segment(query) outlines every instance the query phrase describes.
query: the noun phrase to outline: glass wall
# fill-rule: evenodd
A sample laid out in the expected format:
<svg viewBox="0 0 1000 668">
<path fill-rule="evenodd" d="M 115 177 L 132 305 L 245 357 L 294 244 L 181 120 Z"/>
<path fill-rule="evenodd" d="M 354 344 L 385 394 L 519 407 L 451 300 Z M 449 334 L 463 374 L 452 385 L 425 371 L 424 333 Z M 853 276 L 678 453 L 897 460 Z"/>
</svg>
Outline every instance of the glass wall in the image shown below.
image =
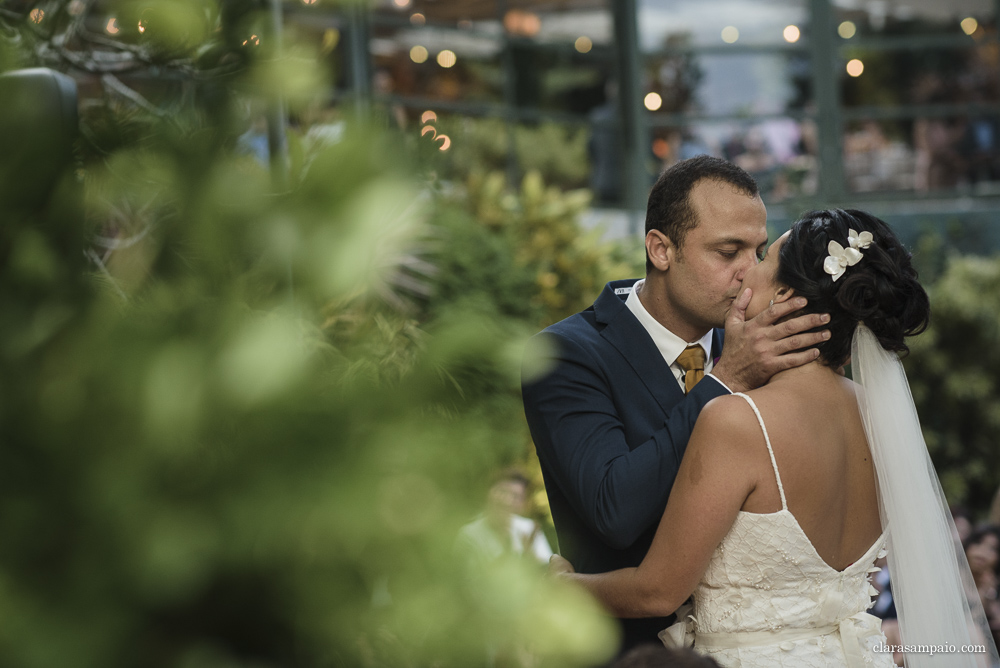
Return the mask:
<svg viewBox="0 0 1000 668">
<path fill-rule="evenodd" d="M 440 116 L 454 147 L 453 172 L 459 178 L 467 164 L 505 171 L 512 180 L 535 168 L 556 186 L 592 188 L 597 206 L 617 208 L 638 207 L 627 191 L 642 191 L 664 167 L 693 154 L 708 153 L 735 161 L 759 178 L 767 203 L 787 202 L 790 207 L 847 202 L 854 204 L 904 197 L 989 198 L 1000 192 L 1000 45 L 996 25 L 998 0 L 909 1 L 865 0 L 671 0 L 560 0 L 541 2 L 534 0 L 382 0 L 361 20 L 353 18 L 347 32 L 364 36 L 372 104 L 387 110 L 401 127 L 422 130 L 421 116 L 429 110 Z M 339 15 L 340 10 L 310 2 L 293 14 Z"/>
<path fill-rule="evenodd" d="M 657 0 L 640 0 L 637 13 L 641 50 L 647 54 L 672 45 L 700 48 L 714 48 L 726 44 L 758 46 L 782 46 L 789 43 L 784 32 L 789 25 L 797 26 L 800 36 L 808 32 L 809 14 L 807 0 L 758 0 L 751 2 L 740 0 L 725 0 L 709 2 L 702 0 L 676 0 L 672 2 Z"/>
<path fill-rule="evenodd" d="M 845 186 L 848 193 L 928 194 L 941 195 L 994 194 L 1000 185 L 1000 54 L 996 29 L 996 3 L 989 0 L 967 0 L 941 4 L 921 3 L 897 7 L 884 3 L 868 3 L 863 6 L 838 5 L 834 13 L 842 68 L 838 73 L 843 110 L 843 151 Z"/>
<path fill-rule="evenodd" d="M 659 168 L 704 152 L 732 160 L 755 175 L 769 201 L 776 201 L 815 193 L 818 179 L 815 114 L 810 47 L 810 11 L 806 0 L 774 0 L 753 3 L 732 1 L 720 3 L 686 1 L 667 3 L 643 0 L 637 9 L 641 51 L 645 65 L 646 87 L 658 96 L 648 117 Z"/>
</svg>

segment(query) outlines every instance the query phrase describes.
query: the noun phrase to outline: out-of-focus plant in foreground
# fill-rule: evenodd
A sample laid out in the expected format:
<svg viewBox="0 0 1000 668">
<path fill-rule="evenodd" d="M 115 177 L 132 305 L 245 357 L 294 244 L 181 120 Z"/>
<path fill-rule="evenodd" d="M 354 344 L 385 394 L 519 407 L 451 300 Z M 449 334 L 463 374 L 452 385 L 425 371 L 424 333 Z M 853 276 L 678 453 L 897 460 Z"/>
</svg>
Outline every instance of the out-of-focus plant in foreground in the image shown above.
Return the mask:
<svg viewBox="0 0 1000 668">
<path fill-rule="evenodd" d="M 582 230 L 578 219 L 590 202 L 589 190 L 564 191 L 545 183 L 538 172 L 528 172 L 520 183 L 511 188 L 502 173 L 475 171 L 446 198 L 448 215 L 439 216 L 434 227 L 444 241 L 444 251 L 434 258 L 439 270 L 433 279 L 434 292 L 424 306 L 431 314 L 446 313 L 457 307 L 502 318 L 512 333 L 531 334 L 589 306 L 608 280 L 642 275 L 642 255 L 639 244 L 602 241 L 603 229 Z M 489 410 L 494 420 L 501 415 L 508 423 L 504 433 L 505 443 L 496 443 L 497 453 L 505 452 L 535 482 L 531 510 L 537 520 L 551 525 L 547 499 L 543 489 L 541 472 L 524 419 L 520 395 L 498 390 Z M 519 430 L 519 438 L 509 438 L 510 428 Z M 515 361 L 520 358 L 521 349 L 512 349 Z M 481 371 L 476 374 L 482 383 L 486 380 Z"/>
<path fill-rule="evenodd" d="M 279 86 L 291 104 L 305 103 L 324 72 L 290 34 L 296 77 L 279 74 L 290 61 L 256 53 L 242 41 L 267 19 L 249 3 L 47 3 L 43 21 L 32 20 L 27 3 L 3 2 L 5 67 L 39 64 L 96 68 L 86 80 L 102 82 L 103 94 L 85 104 L 81 150 L 93 263 L 89 275 L 64 270 L 75 263 L 27 219 L 4 231 L 0 277 L 0 524 L 5 546 L 0 552 L 0 664 L 22 666 L 365 666 L 590 665 L 609 653 L 614 635 L 591 601 L 516 559 L 473 573 L 455 546 L 455 533 L 481 503 L 482 481 L 524 431 L 514 415 L 521 339 L 531 326 L 465 301 L 412 299 L 405 287 L 433 282 L 411 260 L 430 242 L 443 257 L 454 237 L 434 230 L 456 210 L 427 193 L 423 165 L 400 157 L 400 138 L 347 118 L 342 141 L 315 148 L 306 161 L 293 164 L 291 190 L 277 192 L 263 164 L 234 150 L 248 123 L 240 114 L 246 94 L 266 101 Z M 45 20 L 69 22 L 112 4 L 144 30 L 127 32 L 119 50 L 79 30 L 63 55 L 52 55 Z M 100 72 L 113 56 L 93 57 L 96 50 L 134 59 L 144 76 Z M 170 68 L 186 85 L 156 79 L 156 67 Z"/>
</svg>

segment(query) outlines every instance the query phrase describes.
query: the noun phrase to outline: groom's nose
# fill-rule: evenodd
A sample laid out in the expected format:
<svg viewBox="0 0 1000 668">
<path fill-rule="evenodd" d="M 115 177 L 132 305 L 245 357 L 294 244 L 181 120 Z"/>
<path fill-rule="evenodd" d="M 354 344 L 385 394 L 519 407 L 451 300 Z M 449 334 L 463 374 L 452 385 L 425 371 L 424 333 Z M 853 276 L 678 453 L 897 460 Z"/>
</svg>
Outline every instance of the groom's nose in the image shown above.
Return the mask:
<svg viewBox="0 0 1000 668">
<path fill-rule="evenodd" d="M 736 280 L 742 282 L 750 268 L 751 268 L 757 264 L 757 255 L 752 251 L 748 254 L 741 256 L 741 261 L 739 265 L 735 276 Z"/>
</svg>

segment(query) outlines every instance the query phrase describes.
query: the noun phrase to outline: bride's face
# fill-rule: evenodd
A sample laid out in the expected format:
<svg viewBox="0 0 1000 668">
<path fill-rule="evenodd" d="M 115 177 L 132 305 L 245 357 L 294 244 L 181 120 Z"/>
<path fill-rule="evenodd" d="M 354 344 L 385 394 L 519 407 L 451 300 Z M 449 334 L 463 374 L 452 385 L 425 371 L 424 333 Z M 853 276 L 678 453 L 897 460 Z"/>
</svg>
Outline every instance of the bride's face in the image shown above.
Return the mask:
<svg viewBox="0 0 1000 668">
<path fill-rule="evenodd" d="M 751 301 L 746 311 L 746 319 L 751 319 L 767 308 L 773 298 L 777 303 L 781 298 L 778 293 L 780 286 L 775 280 L 779 260 L 778 253 L 791 232 L 787 232 L 770 245 L 763 259 L 746 273 L 742 285 L 743 289 L 749 288 L 753 291 Z"/>
</svg>

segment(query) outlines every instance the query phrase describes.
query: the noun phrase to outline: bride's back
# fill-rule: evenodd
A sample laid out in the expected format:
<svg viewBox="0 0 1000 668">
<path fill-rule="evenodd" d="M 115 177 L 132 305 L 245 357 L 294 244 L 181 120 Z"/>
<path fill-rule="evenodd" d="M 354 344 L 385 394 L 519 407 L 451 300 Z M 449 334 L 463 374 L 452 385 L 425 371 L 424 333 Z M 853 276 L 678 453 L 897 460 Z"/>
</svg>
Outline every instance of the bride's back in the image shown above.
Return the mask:
<svg viewBox="0 0 1000 668">
<path fill-rule="evenodd" d="M 862 556 L 881 534 L 874 469 L 855 397 L 853 383 L 818 362 L 777 375 L 768 385 L 750 393 L 766 426 L 785 493 L 788 507 L 822 559 L 833 568 L 841 571 Z M 753 513 L 771 513 L 781 509 L 781 499 L 762 432 L 748 404 L 745 409 L 749 447 L 759 450 L 759 465 L 748 471 L 756 483 L 741 510 Z"/>
<path fill-rule="evenodd" d="M 815 362 L 776 374 L 765 386 L 749 393 L 758 406 L 773 447 L 776 462 L 786 493 L 788 508 L 820 556 L 833 568 L 842 569 L 864 554 L 881 534 L 874 470 L 852 383 L 834 371 L 848 360 L 858 323 L 864 322 L 883 350 L 898 353 L 909 351 L 904 338 L 923 331 L 929 320 L 929 299 L 918 281 L 908 253 L 886 223 L 862 211 L 838 210 L 808 213 L 770 247 L 764 259 L 745 274 L 743 285 L 754 293 L 746 315 L 754 318 L 752 306 L 763 311 L 766 298 L 774 304 L 797 296 L 808 300 L 801 312 L 827 313 L 829 337 L 815 347 L 820 355 Z M 782 507 L 762 433 L 751 408 L 729 404 L 746 417 L 740 431 L 753 446 L 752 490 L 742 506 L 745 512 L 770 513 Z"/>
</svg>

